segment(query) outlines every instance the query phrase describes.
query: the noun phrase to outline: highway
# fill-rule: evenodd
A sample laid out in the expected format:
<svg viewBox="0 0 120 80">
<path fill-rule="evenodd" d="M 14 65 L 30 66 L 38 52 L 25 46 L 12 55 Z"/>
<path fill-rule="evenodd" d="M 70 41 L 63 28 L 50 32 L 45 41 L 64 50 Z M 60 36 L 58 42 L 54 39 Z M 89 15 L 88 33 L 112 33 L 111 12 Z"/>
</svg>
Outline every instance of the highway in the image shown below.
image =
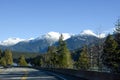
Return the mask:
<svg viewBox="0 0 120 80">
<path fill-rule="evenodd" d="M 12 67 L 14 68 L 0 68 L 0 80 L 77 80 L 71 77 L 67 77 L 63 75 L 58 74 L 46 71 L 39 70 L 31 68 L 16 68 Z"/>
<path fill-rule="evenodd" d="M 39 70 L 31 68 L 4 68 L 0 69 L 0 80 L 67 80 L 62 77 L 56 74 L 49 72 Z"/>
</svg>

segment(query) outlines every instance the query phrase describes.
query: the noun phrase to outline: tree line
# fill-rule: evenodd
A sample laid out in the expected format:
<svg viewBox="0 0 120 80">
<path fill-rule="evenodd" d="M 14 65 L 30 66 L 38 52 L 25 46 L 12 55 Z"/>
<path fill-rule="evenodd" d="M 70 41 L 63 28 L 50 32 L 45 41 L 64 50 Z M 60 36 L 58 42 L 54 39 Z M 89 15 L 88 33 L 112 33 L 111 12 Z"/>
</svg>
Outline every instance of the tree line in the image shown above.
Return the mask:
<svg viewBox="0 0 120 80">
<path fill-rule="evenodd" d="M 59 45 L 57 46 L 49 46 L 46 54 L 33 58 L 31 64 L 34 64 L 32 65 L 37 66 L 49 68 L 67 68 L 83 70 L 93 70 L 94 68 L 98 70 L 96 71 L 102 71 L 107 70 L 111 72 L 119 73 L 120 71 L 120 21 L 119 19 L 116 25 L 116 28 L 113 34 L 109 34 L 106 38 L 103 39 L 99 38 L 98 43 L 99 44 L 91 44 L 89 47 L 86 43 L 85 45 L 82 49 L 78 49 L 77 51 L 74 50 L 73 52 L 68 49 L 65 41 L 63 41 L 63 37 L 61 34 L 61 37 L 59 39 Z M 78 59 L 74 59 L 74 57 L 76 58 Z"/>
<path fill-rule="evenodd" d="M 89 54 L 87 50 L 87 46 L 85 46 L 81 49 L 80 49 L 79 53 L 81 54 L 77 57 L 79 58 L 75 61 L 73 58 L 73 56 L 71 52 L 67 47 L 67 45 L 65 41 L 63 40 L 63 36 L 61 35 L 58 42 L 58 46 L 49 46 L 47 51 L 46 54 L 41 55 L 36 57 L 31 60 L 31 64 L 34 66 L 37 66 L 47 68 L 62 68 L 75 69 L 88 70 L 90 67 L 90 63 Z"/>
<path fill-rule="evenodd" d="M 59 44 L 56 48 L 56 46 L 49 46 L 46 54 L 39 56 L 38 56 L 31 60 L 33 61 L 31 63 L 35 66 L 37 66 L 49 68 L 73 68 L 73 62 L 72 57 L 70 53 L 69 49 L 68 49 L 65 41 L 63 41 L 63 36 L 61 35 L 59 39 Z"/>
<path fill-rule="evenodd" d="M 8 66 L 12 66 L 13 64 L 13 56 L 11 50 L 7 49 L 3 51 L 1 49 L 0 52 L 0 65 L 5 67 Z M 28 65 L 25 59 L 24 55 L 22 55 L 18 58 L 17 62 L 18 66 L 28 66 Z"/>
</svg>

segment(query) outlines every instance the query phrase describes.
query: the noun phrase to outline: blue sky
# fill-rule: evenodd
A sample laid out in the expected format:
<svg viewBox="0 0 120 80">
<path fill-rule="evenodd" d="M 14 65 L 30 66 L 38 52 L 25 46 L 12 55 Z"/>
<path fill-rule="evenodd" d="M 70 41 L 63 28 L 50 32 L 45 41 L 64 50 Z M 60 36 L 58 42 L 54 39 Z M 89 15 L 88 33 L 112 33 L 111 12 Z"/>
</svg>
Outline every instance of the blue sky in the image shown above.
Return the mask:
<svg viewBox="0 0 120 80">
<path fill-rule="evenodd" d="M 10 37 L 15 37 L 26 38 L 37 37 L 48 32 L 53 31 L 59 32 L 61 33 L 65 32 L 68 33 L 79 34 L 82 30 L 89 29 L 95 31 L 93 32 L 101 31 L 99 32 L 110 31 L 114 26 L 116 21 L 120 15 L 120 0 L 0 0 L 0 40 L 2 40 L 6 39 Z"/>
</svg>

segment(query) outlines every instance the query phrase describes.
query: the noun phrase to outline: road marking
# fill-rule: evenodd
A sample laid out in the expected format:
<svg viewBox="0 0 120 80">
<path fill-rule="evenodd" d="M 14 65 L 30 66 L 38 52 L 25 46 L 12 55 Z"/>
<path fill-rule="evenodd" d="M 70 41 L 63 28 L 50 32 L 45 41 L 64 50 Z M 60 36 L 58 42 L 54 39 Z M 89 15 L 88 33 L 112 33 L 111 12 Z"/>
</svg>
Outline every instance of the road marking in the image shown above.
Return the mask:
<svg viewBox="0 0 120 80">
<path fill-rule="evenodd" d="M 68 80 L 63 77 L 54 73 L 46 71 L 49 73 L 63 80 Z"/>
<path fill-rule="evenodd" d="M 1 78 L 0 80 L 18 80 L 19 79 L 20 80 L 22 78 L 20 77 L 12 77 L 8 78 Z"/>
<path fill-rule="evenodd" d="M 54 77 L 52 76 L 48 76 L 44 77 L 27 77 L 27 79 L 54 79 Z M 4 78 L 0 79 L 1 80 L 17 80 L 22 78 L 20 77 L 11 77 L 9 78 Z M 23 80 L 24 80 L 24 79 L 23 78 Z M 25 80 L 26 80 L 26 79 L 25 78 Z"/>
<path fill-rule="evenodd" d="M 21 80 L 26 80 L 27 79 L 27 75 L 28 73 L 26 69 L 24 71 L 24 75 Z"/>
<path fill-rule="evenodd" d="M 0 68 L 0 73 L 4 72 L 2 71 L 4 70 Z"/>
<path fill-rule="evenodd" d="M 1 68 L 0 70 L 0 74 L 2 72 Z"/>
<path fill-rule="evenodd" d="M 47 76 L 39 77 L 41 76 L 36 76 L 34 77 L 27 77 L 27 79 L 54 79 L 56 77 L 51 76 Z"/>
</svg>

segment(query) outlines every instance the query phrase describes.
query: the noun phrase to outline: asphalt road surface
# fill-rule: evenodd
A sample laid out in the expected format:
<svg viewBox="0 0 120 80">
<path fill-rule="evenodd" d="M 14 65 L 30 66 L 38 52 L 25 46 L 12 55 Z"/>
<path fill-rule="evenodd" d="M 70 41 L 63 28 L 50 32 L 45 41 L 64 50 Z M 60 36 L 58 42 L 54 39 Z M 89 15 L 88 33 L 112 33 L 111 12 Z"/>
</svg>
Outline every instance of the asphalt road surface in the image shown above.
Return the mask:
<svg viewBox="0 0 120 80">
<path fill-rule="evenodd" d="M 36 69 L 30 68 L 3 68 L 1 69 L 0 70 L 0 80 L 63 80 L 62 77 L 58 76 L 59 75 L 55 75 L 53 74 L 48 72 L 42 71 Z"/>
<path fill-rule="evenodd" d="M 68 77 L 67 75 L 67 77 L 63 75 L 50 72 L 46 71 L 39 70 L 31 68 L 0 68 L 0 80 L 78 80 L 73 78 L 74 77 Z M 81 80 L 80 78 L 79 80 Z"/>
</svg>

